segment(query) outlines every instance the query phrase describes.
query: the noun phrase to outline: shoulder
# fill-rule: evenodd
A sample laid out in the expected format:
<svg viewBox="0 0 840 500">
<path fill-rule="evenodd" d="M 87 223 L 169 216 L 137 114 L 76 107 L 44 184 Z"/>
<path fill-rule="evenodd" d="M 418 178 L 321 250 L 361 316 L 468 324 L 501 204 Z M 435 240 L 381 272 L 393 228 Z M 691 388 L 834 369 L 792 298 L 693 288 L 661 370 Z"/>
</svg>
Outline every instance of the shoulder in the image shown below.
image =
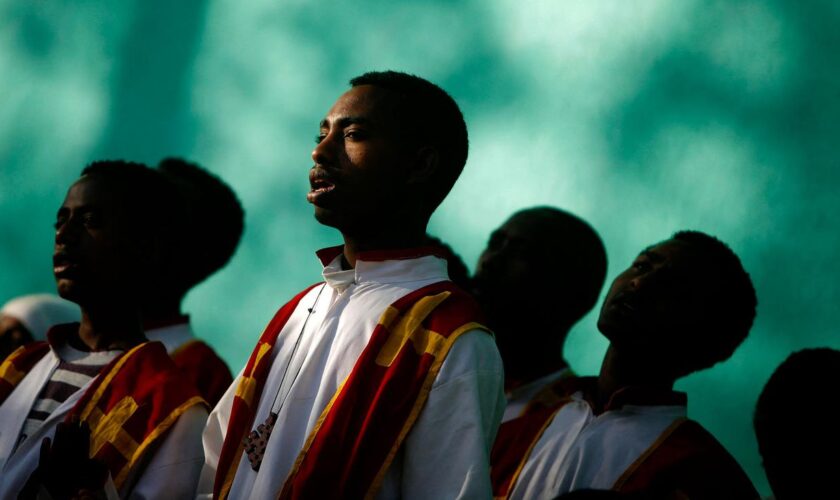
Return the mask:
<svg viewBox="0 0 840 500">
<path fill-rule="evenodd" d="M 746 474 L 731 454 L 705 429 L 699 423 L 685 418 L 671 427 L 671 431 L 628 478 L 624 491 L 631 491 L 644 487 L 658 489 L 664 491 L 680 491 L 692 498 L 758 498 L 756 491 Z M 708 477 L 715 477 L 716 481 L 709 481 Z"/>
<path fill-rule="evenodd" d="M 502 360 L 494 339 L 485 329 L 470 329 L 459 336 L 454 342 L 442 366 L 434 386 L 441 385 L 453 380 L 465 377 L 488 378 L 501 380 L 503 376 Z"/>
<path fill-rule="evenodd" d="M 171 355 L 177 366 L 191 365 L 204 365 L 224 366 L 227 371 L 227 365 L 209 345 L 200 340 L 192 340 L 181 347 Z"/>
</svg>

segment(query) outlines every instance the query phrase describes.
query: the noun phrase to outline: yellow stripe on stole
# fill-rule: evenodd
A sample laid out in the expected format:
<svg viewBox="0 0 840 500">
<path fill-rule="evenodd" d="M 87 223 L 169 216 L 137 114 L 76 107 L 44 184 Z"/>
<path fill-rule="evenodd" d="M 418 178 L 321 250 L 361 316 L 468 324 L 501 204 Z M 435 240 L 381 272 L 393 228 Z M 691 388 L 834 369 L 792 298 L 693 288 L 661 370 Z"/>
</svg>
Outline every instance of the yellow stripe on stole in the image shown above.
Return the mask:
<svg viewBox="0 0 840 500">
<path fill-rule="evenodd" d="M 400 315 L 398 311 L 392 307 L 388 308 L 380 320 L 380 325 L 389 330 L 388 338 L 376 358 L 376 363 L 381 366 L 386 367 L 390 366 L 408 341 L 411 340 L 415 351 L 420 355 L 428 353 L 433 355 L 441 350 L 442 346 L 446 343 L 446 338 L 437 333 L 422 327 L 422 323 L 433 310 L 451 295 L 451 292 L 446 291 L 438 294 L 422 298 L 404 314 Z M 391 325 L 396 321 L 396 325 Z"/>
<path fill-rule="evenodd" d="M 107 374 L 102 375 L 104 378 L 80 415 L 80 420 L 87 421 L 89 416 L 95 407 L 96 408 L 99 402 L 111 381 L 116 375 L 122 367 L 134 353 L 147 344 L 143 343 L 136 346 L 123 355 L 111 369 Z"/>
<path fill-rule="evenodd" d="M 90 456 L 92 457 L 97 454 L 106 442 L 110 442 L 120 453 L 124 457 L 129 460 L 139 445 L 124 429 L 124 424 L 139 407 L 132 397 L 128 396 L 120 400 L 111 410 L 108 414 L 104 414 L 97 406 L 91 411 L 87 421 L 91 430 Z"/>
<path fill-rule="evenodd" d="M 443 363 L 451 347 L 460 336 L 472 330 L 481 330 L 491 333 L 486 327 L 476 322 L 470 322 L 457 328 L 438 346 L 439 350 L 434 353 L 435 357 L 427 373 L 417 398 L 398 436 L 385 459 L 365 496 L 365 500 L 373 500 L 384 478 L 386 472 L 394 459 L 399 448 L 416 421 L 426 401 Z"/>
<path fill-rule="evenodd" d="M 250 374 L 248 375 L 253 375 L 256 369 L 259 365 L 263 357 L 272 349 L 272 345 L 266 343 L 262 343 L 259 347 L 255 361 Z"/>
<path fill-rule="evenodd" d="M 238 384 L 235 392 L 235 396 L 241 399 L 250 407 L 252 406 L 256 390 L 257 382 L 253 375 L 259 365 L 264 357 L 272 348 L 271 344 L 261 343 L 258 348 L 255 361 L 250 371 L 242 376 Z"/>
<path fill-rule="evenodd" d="M 147 435 L 136 449 L 128 462 L 127 462 L 114 480 L 114 483 L 117 488 L 121 487 L 127 478 L 129 473 L 135 465 L 144 455 L 147 449 L 153 442 L 170 428 L 180 416 L 193 406 L 207 403 L 201 396 L 194 396 L 183 403 L 176 408 Z"/>
<path fill-rule="evenodd" d="M 243 400 L 250 408 L 252 404 L 256 389 L 256 380 L 252 377 L 242 376 L 236 389 L 235 396 Z"/>
<path fill-rule="evenodd" d="M 25 372 L 20 371 L 14 366 L 12 360 L 16 357 L 13 352 L 0 366 L 0 379 L 2 379 L 14 387 L 25 376 Z"/>
</svg>

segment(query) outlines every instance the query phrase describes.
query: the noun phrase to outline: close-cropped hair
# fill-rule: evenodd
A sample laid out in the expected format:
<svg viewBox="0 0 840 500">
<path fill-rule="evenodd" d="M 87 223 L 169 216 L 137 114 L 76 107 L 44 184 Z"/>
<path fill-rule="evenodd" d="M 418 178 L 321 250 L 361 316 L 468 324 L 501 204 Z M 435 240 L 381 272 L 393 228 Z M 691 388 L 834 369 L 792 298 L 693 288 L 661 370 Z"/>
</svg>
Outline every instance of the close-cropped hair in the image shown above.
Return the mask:
<svg viewBox="0 0 840 500">
<path fill-rule="evenodd" d="M 227 264 L 232 257 L 241 239 L 244 229 L 244 209 L 232 188 L 220 178 L 198 165 L 179 158 L 166 158 L 160 162 L 157 168 L 169 182 L 173 184 L 186 207 L 188 222 L 183 229 L 184 237 L 179 240 L 185 247 L 185 251 L 180 254 L 186 259 L 178 266 L 180 286 L 186 291 L 204 280 Z"/>
<path fill-rule="evenodd" d="M 593 227 L 584 220 L 569 212 L 550 206 L 539 206 L 518 211 L 513 217 L 524 215 L 541 221 L 540 227 L 547 233 L 544 240 L 551 251 L 561 262 L 574 264 L 563 270 L 565 274 L 564 279 L 575 285 L 575 293 L 571 297 L 563 297 L 570 317 L 562 319 L 576 322 L 595 306 L 606 278 L 607 268 L 607 256 L 605 247 L 600 237 Z"/>
<path fill-rule="evenodd" d="M 81 172 L 82 177 L 101 179 L 107 184 L 109 192 L 115 194 L 120 201 L 120 208 L 126 223 L 142 229 L 147 236 L 163 237 L 178 229 L 178 224 L 184 221 L 184 206 L 180 202 L 174 189 L 160 173 L 141 163 L 119 160 L 101 160 L 90 163 Z"/>
<path fill-rule="evenodd" d="M 350 85 L 354 87 L 369 85 L 388 90 L 396 97 L 399 108 L 401 133 L 406 141 L 418 146 L 431 146 L 438 151 L 440 167 L 433 177 L 428 195 L 429 207 L 432 211 L 440 204 L 449 192 L 462 171 L 468 157 L 468 137 L 467 128 L 462 112 L 453 98 L 440 87 L 420 77 L 407 73 L 392 71 L 376 71 L 363 74 L 350 80 Z"/>
<path fill-rule="evenodd" d="M 706 354 L 706 366 L 710 366 L 731 356 L 735 350 L 747 337 L 756 317 L 757 297 L 751 278 L 744 268 L 739 258 L 730 247 L 717 238 L 702 232 L 685 230 L 675 233 L 671 239 L 689 245 L 700 256 L 693 271 L 694 276 L 703 277 L 695 280 L 712 303 L 708 311 L 705 344 L 710 348 Z"/>
</svg>

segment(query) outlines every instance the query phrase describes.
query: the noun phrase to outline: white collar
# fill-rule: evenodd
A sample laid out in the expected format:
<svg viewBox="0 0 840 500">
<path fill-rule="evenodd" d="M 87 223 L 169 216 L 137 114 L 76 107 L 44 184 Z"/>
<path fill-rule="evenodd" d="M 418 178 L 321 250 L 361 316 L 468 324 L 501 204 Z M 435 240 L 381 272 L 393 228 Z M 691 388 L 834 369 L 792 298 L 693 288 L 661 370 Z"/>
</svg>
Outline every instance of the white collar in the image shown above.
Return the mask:
<svg viewBox="0 0 840 500">
<path fill-rule="evenodd" d="M 329 286 L 341 292 L 353 284 L 372 283 L 398 283 L 425 280 L 448 280 L 447 265 L 446 260 L 432 251 L 424 249 L 413 249 L 388 252 L 370 252 L 358 255 L 355 268 L 351 269 L 342 269 L 342 255 L 340 251 L 341 247 L 320 250 L 318 254 L 324 264 L 323 277 Z"/>
<path fill-rule="evenodd" d="M 180 347 L 195 338 L 189 320 L 188 321 L 157 328 L 149 329 L 144 333 L 148 340 L 162 342 L 166 348 L 167 353 L 171 354 Z"/>
</svg>

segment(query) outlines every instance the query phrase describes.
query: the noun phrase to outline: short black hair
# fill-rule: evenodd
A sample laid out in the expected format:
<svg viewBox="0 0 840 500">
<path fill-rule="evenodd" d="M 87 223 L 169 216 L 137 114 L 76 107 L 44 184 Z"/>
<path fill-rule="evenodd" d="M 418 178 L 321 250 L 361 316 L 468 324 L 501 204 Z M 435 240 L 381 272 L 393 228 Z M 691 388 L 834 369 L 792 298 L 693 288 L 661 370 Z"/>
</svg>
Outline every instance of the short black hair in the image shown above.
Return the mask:
<svg viewBox="0 0 840 500">
<path fill-rule="evenodd" d="M 819 402 L 833 398 L 837 382 L 840 378 L 840 351 L 826 347 L 801 349 L 789 355 L 775 370 L 764 387 L 757 401 L 754 417 L 754 426 L 760 442 L 770 439 L 779 439 L 798 440 L 807 425 L 818 420 Z M 801 406 L 791 403 L 795 400 L 814 403 L 813 411 L 803 411 Z M 832 422 L 831 427 L 837 429 L 833 423 L 836 414 L 824 414 L 823 423 Z M 824 432 L 828 429 L 813 429 L 819 432 Z"/>
<path fill-rule="evenodd" d="M 441 166 L 435 174 L 429 187 L 427 212 L 431 213 L 445 198 L 462 172 L 468 156 L 468 132 L 462 112 L 453 98 L 440 87 L 420 77 L 407 73 L 392 71 L 371 71 L 351 79 L 349 84 L 353 87 L 369 85 L 385 89 L 393 93 L 398 99 L 404 116 L 409 117 L 400 124 L 403 129 L 403 137 L 410 138 L 421 145 L 428 145 L 437 149 Z"/>
<path fill-rule="evenodd" d="M 198 165 L 179 158 L 165 158 L 159 163 L 157 168 L 170 183 L 174 186 L 185 205 L 187 218 L 182 237 L 176 239 L 173 243 L 183 245 L 185 250 L 176 254 L 180 259 L 176 266 L 175 284 L 184 293 L 226 265 L 234 254 L 244 231 L 244 210 L 234 191 L 223 180 Z"/>
<path fill-rule="evenodd" d="M 840 443 L 840 431 L 836 424 L 837 414 L 832 403 L 840 375 L 840 351 L 824 347 L 804 349 L 793 353 L 775 369 L 758 398 L 753 419 L 754 429 L 767 476 L 777 498 L 786 498 L 786 494 L 796 498 L 828 498 L 817 493 L 836 492 L 836 486 L 832 475 L 840 463 L 836 451 Z"/>
<path fill-rule="evenodd" d="M 553 257 L 565 264 L 562 269 L 565 283 L 574 287 L 574 293 L 563 297 L 563 323 L 571 325 L 577 322 L 596 305 L 606 277 L 608 261 L 605 247 L 600 237 L 593 227 L 581 218 L 567 211 L 551 206 L 537 206 L 517 211 L 511 217 L 523 216 L 538 221 L 543 232 L 543 241 Z"/>
<path fill-rule="evenodd" d="M 690 246 L 701 257 L 694 264 L 692 275 L 704 278 L 696 280 L 699 286 L 707 286 L 705 295 L 712 301 L 704 331 L 705 335 L 703 344 L 693 353 L 697 355 L 697 370 L 711 366 L 730 357 L 738 346 L 745 340 L 753 324 L 756 315 L 757 301 L 756 293 L 750 277 L 744 268 L 739 258 L 730 247 L 717 238 L 702 232 L 693 230 L 683 230 L 675 233 L 672 239 Z"/>
<path fill-rule="evenodd" d="M 183 221 L 183 205 L 179 203 L 176 192 L 162 175 L 144 164 L 130 161 L 109 159 L 95 161 L 84 167 L 81 173 L 82 178 L 99 178 L 108 183 L 109 191 L 116 194 L 120 201 L 124 216 L 130 218 L 132 223 L 156 235 L 162 235 L 175 228 L 175 223 Z"/>
</svg>

